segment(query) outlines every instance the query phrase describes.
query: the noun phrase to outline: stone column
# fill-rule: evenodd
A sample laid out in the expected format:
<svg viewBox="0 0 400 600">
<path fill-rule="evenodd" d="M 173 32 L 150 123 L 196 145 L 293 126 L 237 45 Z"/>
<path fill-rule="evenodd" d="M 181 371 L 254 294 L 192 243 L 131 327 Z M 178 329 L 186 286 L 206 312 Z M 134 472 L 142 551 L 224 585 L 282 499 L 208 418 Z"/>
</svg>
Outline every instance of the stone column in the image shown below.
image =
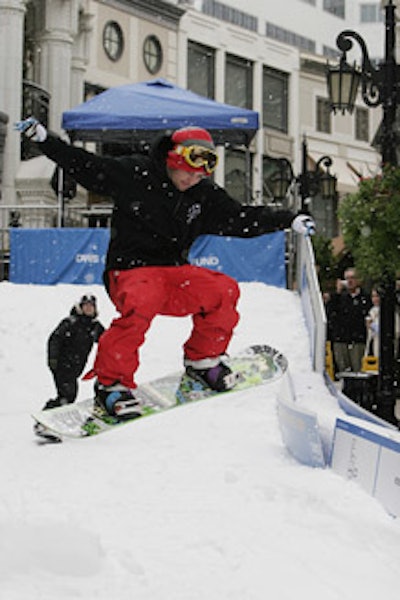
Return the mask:
<svg viewBox="0 0 400 600">
<path fill-rule="evenodd" d="M 25 4 L 24 0 L 0 0 L 0 110 L 8 117 L 7 134 L 5 139 L 1 203 L 6 204 L 15 204 L 16 200 L 15 193 L 15 178 L 20 162 L 20 135 L 13 131 L 13 123 L 21 119 L 22 89 L 23 41 Z"/>
<path fill-rule="evenodd" d="M 70 105 L 70 109 L 84 101 L 84 82 L 87 65 L 89 61 L 89 42 L 93 27 L 92 23 L 94 16 L 88 13 L 80 13 L 79 18 L 78 29 L 75 41 L 73 46 L 71 78 Z"/>
<path fill-rule="evenodd" d="M 46 0 L 45 9 L 42 13 L 41 30 L 37 38 L 40 49 L 40 85 L 51 93 L 49 117 L 49 128 L 54 131 L 61 132 L 61 118 L 64 111 L 70 108 L 71 79 L 73 44 L 77 31 L 78 24 L 79 4 L 77 0 L 71 0 L 67 2 L 63 0 Z"/>
</svg>

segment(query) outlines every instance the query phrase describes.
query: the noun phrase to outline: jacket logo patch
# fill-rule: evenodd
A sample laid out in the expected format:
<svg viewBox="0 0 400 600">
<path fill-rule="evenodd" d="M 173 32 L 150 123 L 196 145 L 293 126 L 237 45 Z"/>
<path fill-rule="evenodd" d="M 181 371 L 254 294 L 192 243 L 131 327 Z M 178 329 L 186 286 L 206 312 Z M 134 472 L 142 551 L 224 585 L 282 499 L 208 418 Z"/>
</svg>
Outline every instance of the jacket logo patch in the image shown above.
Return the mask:
<svg viewBox="0 0 400 600">
<path fill-rule="evenodd" d="M 198 203 L 191 205 L 187 212 L 187 217 L 186 221 L 188 225 L 189 224 L 201 214 L 201 205 Z"/>
</svg>

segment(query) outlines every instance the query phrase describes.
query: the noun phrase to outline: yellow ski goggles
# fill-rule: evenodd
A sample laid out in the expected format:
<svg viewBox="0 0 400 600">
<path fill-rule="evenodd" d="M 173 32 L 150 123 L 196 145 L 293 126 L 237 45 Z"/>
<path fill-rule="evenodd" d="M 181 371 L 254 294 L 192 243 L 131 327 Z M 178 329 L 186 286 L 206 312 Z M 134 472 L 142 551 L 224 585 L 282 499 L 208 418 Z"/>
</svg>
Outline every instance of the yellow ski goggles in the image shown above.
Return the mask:
<svg viewBox="0 0 400 600">
<path fill-rule="evenodd" d="M 178 145 L 174 148 L 173 152 L 183 157 L 187 164 L 192 167 L 197 169 L 202 168 L 209 174 L 214 171 L 218 163 L 218 156 L 213 150 L 197 145 L 186 146 Z"/>
</svg>

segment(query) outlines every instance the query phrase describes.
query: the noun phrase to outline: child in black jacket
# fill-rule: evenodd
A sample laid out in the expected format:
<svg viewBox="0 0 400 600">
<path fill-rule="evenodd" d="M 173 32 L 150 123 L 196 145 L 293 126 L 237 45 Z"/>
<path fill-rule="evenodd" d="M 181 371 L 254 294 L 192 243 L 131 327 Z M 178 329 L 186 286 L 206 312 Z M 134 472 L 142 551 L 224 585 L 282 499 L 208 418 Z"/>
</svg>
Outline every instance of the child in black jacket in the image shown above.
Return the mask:
<svg viewBox="0 0 400 600">
<path fill-rule="evenodd" d="M 76 305 L 71 308 L 70 315 L 62 320 L 49 336 L 47 347 L 48 366 L 53 376 L 57 392 L 57 397 L 48 401 L 44 408 L 46 409 L 74 402 L 77 396 L 78 388 L 78 379 L 85 367 L 90 352 L 94 343 L 97 343 L 104 330 L 103 326 L 97 318 L 97 309 L 95 295 L 84 295 Z"/>
</svg>

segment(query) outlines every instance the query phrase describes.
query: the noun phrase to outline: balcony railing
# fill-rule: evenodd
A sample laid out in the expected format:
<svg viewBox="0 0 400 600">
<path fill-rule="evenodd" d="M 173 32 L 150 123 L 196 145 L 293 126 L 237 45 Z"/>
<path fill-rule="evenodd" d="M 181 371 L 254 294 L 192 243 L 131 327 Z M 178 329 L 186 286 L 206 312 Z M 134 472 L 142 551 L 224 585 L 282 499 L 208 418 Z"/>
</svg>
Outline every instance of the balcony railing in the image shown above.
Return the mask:
<svg viewBox="0 0 400 600">
<path fill-rule="evenodd" d="M 26 118 L 30 116 L 33 116 L 39 120 L 43 125 L 48 126 L 48 117 L 49 111 L 50 95 L 45 89 L 33 82 L 27 80 L 23 80 L 22 114 L 20 118 Z M 27 139 L 22 137 L 21 140 L 21 159 L 26 160 L 35 156 L 37 156 L 41 153 Z"/>
</svg>

